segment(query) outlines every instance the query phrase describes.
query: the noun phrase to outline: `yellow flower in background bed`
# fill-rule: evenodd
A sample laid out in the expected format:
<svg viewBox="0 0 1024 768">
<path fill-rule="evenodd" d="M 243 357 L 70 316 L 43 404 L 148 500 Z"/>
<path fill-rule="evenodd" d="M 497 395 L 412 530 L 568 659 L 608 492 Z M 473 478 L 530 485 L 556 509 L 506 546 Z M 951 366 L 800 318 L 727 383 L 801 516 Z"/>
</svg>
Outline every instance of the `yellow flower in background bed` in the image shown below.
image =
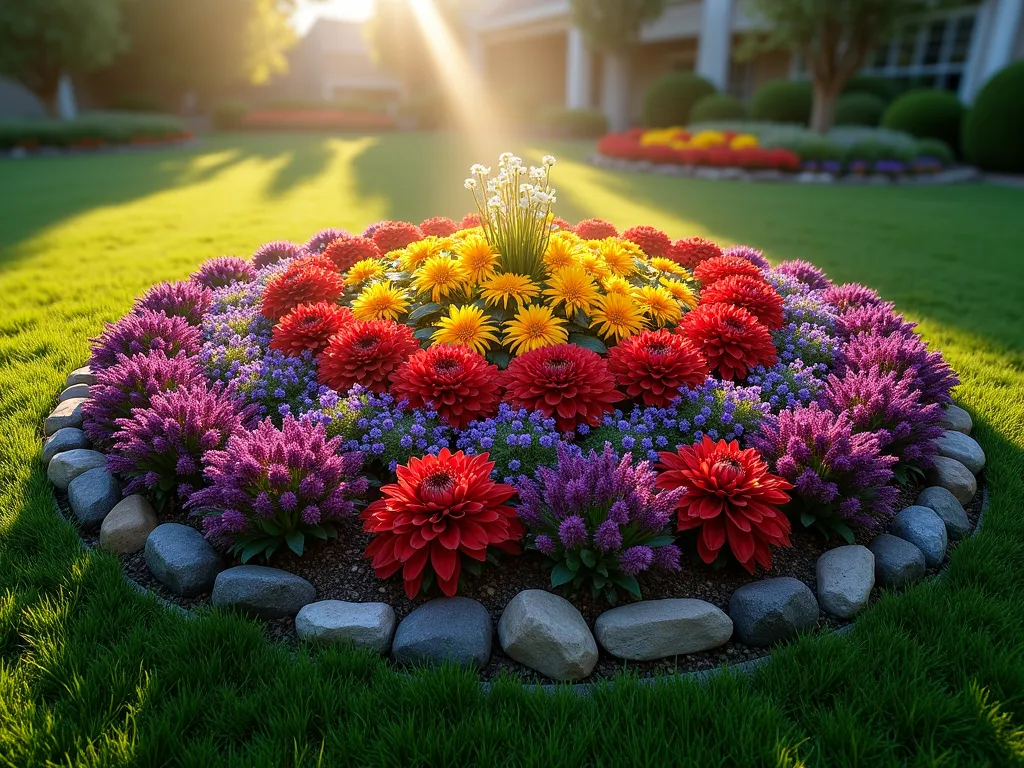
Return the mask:
<svg viewBox="0 0 1024 768">
<path fill-rule="evenodd" d="M 698 302 L 698 298 L 696 294 L 689 286 L 682 282 L 665 278 L 661 278 L 660 282 L 665 289 L 681 304 L 686 307 L 691 309 L 697 306 Z"/>
<path fill-rule="evenodd" d="M 662 257 L 654 257 L 649 260 L 650 266 L 661 272 L 682 276 L 688 276 L 687 271 L 680 265 L 671 259 Z"/>
<path fill-rule="evenodd" d="M 371 258 L 358 261 L 348 271 L 345 276 L 345 284 L 356 285 L 372 280 L 383 277 L 386 270 L 384 263 L 380 260 Z"/>
<path fill-rule="evenodd" d="M 741 134 L 736 136 L 730 141 L 729 146 L 732 149 L 737 150 L 758 148 L 759 144 L 757 137 L 751 134 Z"/>
<path fill-rule="evenodd" d="M 466 346 L 482 355 L 486 353 L 491 344 L 499 341 L 495 334 L 498 329 L 478 306 L 468 305 L 460 307 L 450 306 L 448 316 L 440 319 L 434 327 L 438 329 L 431 337 L 432 342 Z"/>
<path fill-rule="evenodd" d="M 545 296 L 549 298 L 553 309 L 564 303 L 566 316 L 572 318 L 578 309 L 589 314 L 599 294 L 595 281 L 582 267 L 574 265 L 561 268 L 552 275 L 548 282 L 549 287 L 544 292 Z"/>
<path fill-rule="evenodd" d="M 640 142 L 642 146 L 667 145 L 676 140 L 678 135 L 684 131 L 679 127 L 669 127 L 667 128 L 645 131 L 641 137 Z"/>
<path fill-rule="evenodd" d="M 589 274 L 597 280 L 602 280 L 611 276 L 611 271 L 600 255 L 590 252 L 586 252 L 580 258 L 580 266 Z"/>
<path fill-rule="evenodd" d="M 468 281 L 468 275 L 459 262 L 444 256 L 430 256 L 416 271 L 413 278 L 413 285 L 419 293 L 429 292 L 433 302 L 439 302 L 443 298 L 447 298 L 451 293 L 465 285 Z"/>
<path fill-rule="evenodd" d="M 494 276 L 498 260 L 498 255 L 492 248 L 484 236 L 480 235 L 472 235 L 455 243 L 453 249 L 462 267 L 468 275 L 471 282 L 475 284 Z"/>
<path fill-rule="evenodd" d="M 582 240 L 576 234 L 569 232 L 562 231 L 552 234 L 544 255 L 543 260 L 549 271 L 553 271 L 577 263 L 587 252 Z"/>
<path fill-rule="evenodd" d="M 598 301 L 598 308 L 592 313 L 592 325 L 604 338 L 619 341 L 624 338 L 634 335 L 645 327 L 644 317 L 639 307 L 631 296 L 619 294 L 609 294 Z"/>
<path fill-rule="evenodd" d="M 692 136 L 689 143 L 689 146 L 696 149 L 707 149 L 726 145 L 725 135 L 721 132 L 717 131 L 700 131 Z"/>
<path fill-rule="evenodd" d="M 505 342 L 514 354 L 522 354 L 543 347 L 564 343 L 569 339 L 564 320 L 554 317 L 550 308 L 535 304 L 520 310 L 514 319 L 505 323 Z"/>
<path fill-rule="evenodd" d="M 396 321 L 409 310 L 409 301 L 404 291 L 387 282 L 377 282 L 366 287 L 352 302 L 351 309 L 354 317 L 360 321 L 383 320 L 391 320 Z"/>
<path fill-rule="evenodd" d="M 618 276 L 611 275 L 600 282 L 605 293 L 610 294 L 631 295 L 634 286 L 626 279 Z"/>
<path fill-rule="evenodd" d="M 635 255 L 619 238 L 608 238 L 597 242 L 596 249 L 605 264 L 612 273 L 619 276 L 626 277 L 634 273 L 636 269 L 634 262 Z"/>
<path fill-rule="evenodd" d="M 482 296 L 488 306 L 496 306 L 500 304 L 503 309 L 507 308 L 509 300 L 513 300 L 518 304 L 518 309 L 522 309 L 526 301 L 539 295 L 539 289 L 528 276 L 511 273 L 505 273 L 494 276 L 480 285 Z"/>
<path fill-rule="evenodd" d="M 672 294 L 665 287 L 642 286 L 634 291 L 633 295 L 642 311 L 650 317 L 658 327 L 678 322 L 682 315 L 681 308 Z"/>
<path fill-rule="evenodd" d="M 431 236 L 419 241 L 411 243 L 404 249 L 398 252 L 398 260 L 403 270 L 412 272 L 429 259 L 442 254 L 445 250 L 449 250 L 453 245 L 453 241 L 449 238 L 439 238 L 435 236 Z"/>
</svg>

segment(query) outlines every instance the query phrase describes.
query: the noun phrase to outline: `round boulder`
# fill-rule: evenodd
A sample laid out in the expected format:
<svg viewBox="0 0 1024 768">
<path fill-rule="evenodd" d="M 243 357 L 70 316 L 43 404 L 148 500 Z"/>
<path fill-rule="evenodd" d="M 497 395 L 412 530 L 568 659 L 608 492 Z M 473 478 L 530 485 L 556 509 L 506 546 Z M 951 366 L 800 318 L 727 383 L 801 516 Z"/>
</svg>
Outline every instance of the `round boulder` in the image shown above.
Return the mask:
<svg viewBox="0 0 1024 768">
<path fill-rule="evenodd" d="M 96 375 L 92 372 L 91 367 L 87 365 L 73 371 L 67 378 L 65 387 L 69 387 L 78 384 L 92 385 L 96 383 Z"/>
<path fill-rule="evenodd" d="M 47 478 L 58 490 L 66 491 L 73 480 L 91 469 L 106 467 L 106 457 L 98 451 L 80 448 L 57 453 L 50 461 L 47 467 Z"/>
<path fill-rule="evenodd" d="M 598 660 L 597 644 L 586 622 L 578 610 L 565 599 L 543 590 L 533 589 L 520 592 L 507 605 L 498 623 L 498 636 L 502 649 L 513 659 L 554 680 L 569 681 L 587 677 L 593 670 Z"/>
<path fill-rule="evenodd" d="M 921 491 L 916 501 L 916 505 L 927 507 L 933 510 L 944 522 L 949 539 L 958 540 L 970 532 L 971 525 L 963 506 L 948 489 L 938 486 L 930 486 Z"/>
<path fill-rule="evenodd" d="M 119 484 L 112 474 L 103 466 L 88 470 L 76 478 L 68 485 L 68 500 L 71 508 L 82 527 L 88 529 L 98 527 L 121 499 L 121 492 Z"/>
<path fill-rule="evenodd" d="M 875 558 L 875 578 L 877 583 L 884 587 L 897 587 L 924 577 L 926 570 L 925 556 L 914 544 L 896 536 L 884 533 L 877 536 L 868 546 Z"/>
<path fill-rule="evenodd" d="M 984 468 L 986 461 L 985 453 L 977 442 L 971 437 L 958 431 L 947 430 L 935 442 L 939 455 L 959 461 L 976 475 Z"/>
<path fill-rule="evenodd" d="M 82 430 L 74 427 L 68 427 L 57 430 L 43 445 L 41 460 L 44 466 L 48 466 L 53 457 L 57 454 L 75 449 L 83 449 L 89 447 L 89 442 Z"/>
<path fill-rule="evenodd" d="M 874 556 L 868 548 L 858 545 L 847 545 L 827 551 L 820 556 L 816 564 L 817 595 L 819 603 L 824 611 L 841 618 L 850 618 L 866 606 L 875 580 L 875 567 Z"/>
<path fill-rule="evenodd" d="M 149 502 L 140 494 L 134 494 L 119 501 L 103 520 L 100 531 L 99 545 L 105 550 L 117 554 L 129 554 L 143 550 L 149 535 L 159 524 L 158 517 Z"/>
<path fill-rule="evenodd" d="M 930 508 L 916 505 L 905 508 L 899 512 L 889 526 L 889 532 L 917 546 L 923 553 L 927 567 L 938 567 L 945 558 L 947 546 L 947 537 L 945 525 L 939 516 Z"/>
<path fill-rule="evenodd" d="M 966 434 L 970 434 L 973 426 L 971 415 L 964 409 L 950 403 L 945 409 L 939 424 L 946 429 L 952 430 Z"/>
<path fill-rule="evenodd" d="M 315 600 L 316 592 L 312 584 L 304 578 L 280 569 L 255 565 L 240 565 L 221 571 L 216 577 L 211 597 L 212 605 L 232 608 L 250 616 L 266 619 L 273 619 L 296 615 L 301 608 Z"/>
<path fill-rule="evenodd" d="M 977 483 L 974 475 L 966 466 L 956 459 L 943 456 L 935 456 L 933 467 L 928 470 L 928 480 L 931 484 L 943 487 L 950 491 L 961 504 L 965 505 L 969 503 L 977 491 Z"/>
<path fill-rule="evenodd" d="M 807 585 L 795 578 L 789 577 L 780 577 L 763 580 L 742 586 L 733 593 L 729 606 L 729 615 L 734 623 L 737 638 L 748 646 L 765 646 L 794 637 L 798 632 L 813 629 L 818 621 L 819 608 L 814 595 Z"/>
<path fill-rule="evenodd" d="M 387 653 L 395 630 L 396 616 L 390 605 L 383 603 L 357 603 L 335 600 L 325 600 L 304 605 L 295 618 L 296 632 L 301 639 L 322 643 L 350 642 L 357 647 L 366 648 L 378 653 Z"/>
<path fill-rule="evenodd" d="M 192 596 L 211 591 L 217 575 L 223 568 L 222 558 L 198 530 L 178 523 L 163 523 L 155 528 L 147 538 L 145 548 L 145 560 L 155 578 L 172 591 L 183 596 Z"/>
<path fill-rule="evenodd" d="M 477 601 L 462 597 L 442 597 L 429 601 L 415 609 L 398 625 L 392 646 L 392 656 L 398 663 L 434 665 L 452 662 L 469 667 L 482 668 L 488 663 L 491 653 L 493 626 L 487 610 Z"/>
<path fill-rule="evenodd" d="M 721 609 L 701 599 L 673 599 L 647 600 L 614 608 L 600 615 L 595 623 L 594 633 L 599 643 L 611 654 L 624 659 L 642 661 L 670 657 L 703 651 L 723 645 L 732 637 L 733 622 Z"/>
<path fill-rule="evenodd" d="M 84 399 L 89 398 L 90 387 L 86 384 L 74 384 L 64 389 L 58 397 L 58 402 L 62 402 L 66 400 L 79 398 Z"/>
<path fill-rule="evenodd" d="M 49 416 L 44 421 L 44 432 L 46 436 L 52 435 L 60 429 L 67 427 L 81 428 L 83 421 L 82 407 L 87 398 L 71 398 L 60 402 Z"/>
</svg>

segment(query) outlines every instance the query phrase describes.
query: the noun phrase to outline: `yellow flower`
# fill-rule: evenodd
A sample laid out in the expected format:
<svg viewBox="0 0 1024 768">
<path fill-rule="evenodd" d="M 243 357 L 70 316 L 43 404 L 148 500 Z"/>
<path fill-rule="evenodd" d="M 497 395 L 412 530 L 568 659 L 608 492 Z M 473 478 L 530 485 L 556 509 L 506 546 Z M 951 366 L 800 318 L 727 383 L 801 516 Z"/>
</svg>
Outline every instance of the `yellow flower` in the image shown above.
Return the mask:
<svg viewBox="0 0 1024 768">
<path fill-rule="evenodd" d="M 397 257 L 402 269 L 409 272 L 413 271 L 430 258 L 441 255 L 443 251 L 450 249 L 453 242 L 448 238 L 439 238 L 435 236 L 429 236 L 422 240 L 411 243 L 404 249 L 397 252 Z"/>
<path fill-rule="evenodd" d="M 660 281 L 662 286 L 682 305 L 691 309 L 697 306 L 698 302 L 698 297 L 690 287 L 682 282 L 662 277 Z"/>
<path fill-rule="evenodd" d="M 599 307 L 592 314 L 592 327 L 597 329 L 604 338 L 613 338 L 617 341 L 635 334 L 644 328 L 645 324 L 642 312 L 632 297 L 620 294 L 609 294 L 599 299 Z"/>
<path fill-rule="evenodd" d="M 553 316 L 550 308 L 542 305 L 531 305 L 519 311 L 514 319 L 505 323 L 505 342 L 514 354 L 522 354 L 542 347 L 566 343 L 568 336 L 564 321 Z"/>
<path fill-rule="evenodd" d="M 447 317 L 442 317 L 434 326 L 437 330 L 431 337 L 432 342 L 466 346 L 480 354 L 484 354 L 498 339 L 495 333 L 499 330 L 478 306 L 468 305 L 459 307 L 449 306 L 449 313 Z"/>
<path fill-rule="evenodd" d="M 353 315 L 356 319 L 363 321 L 378 320 L 396 320 L 408 311 L 409 301 L 404 291 L 387 282 L 379 282 L 368 285 L 353 301 L 351 307 Z"/>
<path fill-rule="evenodd" d="M 657 326 L 662 326 L 672 323 L 678 322 L 682 315 L 679 305 L 671 293 L 664 287 L 643 286 L 635 290 L 634 297 L 644 313 L 653 319 Z"/>
<path fill-rule="evenodd" d="M 511 273 L 502 273 L 494 276 L 489 280 L 480 285 L 482 296 L 488 306 L 496 306 L 500 303 L 503 308 L 507 308 L 509 300 L 514 300 L 521 310 L 526 300 L 534 298 L 539 294 L 539 289 L 528 276 Z"/>
<path fill-rule="evenodd" d="M 649 260 L 651 267 L 661 272 L 677 275 L 684 276 L 688 274 L 683 267 L 671 259 L 663 257 L 654 257 Z"/>
<path fill-rule="evenodd" d="M 452 235 L 451 238 L 456 241 L 473 236 L 484 236 L 484 229 L 480 226 L 459 230 Z"/>
<path fill-rule="evenodd" d="M 378 278 L 383 277 L 385 273 L 385 266 L 380 260 L 371 258 L 361 260 L 352 265 L 345 277 L 346 284 L 358 284 Z"/>
<path fill-rule="evenodd" d="M 691 137 L 690 143 L 692 147 L 699 149 L 706 149 L 726 145 L 725 134 L 718 131 L 700 131 Z"/>
<path fill-rule="evenodd" d="M 604 292 L 610 294 L 614 293 L 624 295 L 631 295 L 634 286 L 624 278 L 618 276 L 612 275 L 601 281 Z"/>
<path fill-rule="evenodd" d="M 598 252 L 612 273 L 619 276 L 626 277 L 634 273 L 636 269 L 634 262 L 634 256 L 624 247 L 622 242 L 616 238 L 609 238 L 602 241 L 598 248 Z"/>
<path fill-rule="evenodd" d="M 475 235 L 464 239 L 454 244 L 454 252 L 459 259 L 461 266 L 469 276 L 470 281 L 475 284 L 488 279 L 494 275 L 499 256 L 484 237 Z"/>
<path fill-rule="evenodd" d="M 580 266 L 567 266 L 556 271 L 549 281 L 549 287 L 543 294 L 551 299 L 551 307 L 556 308 L 564 301 L 566 317 L 572 318 L 578 309 L 589 315 L 593 304 L 598 296 L 597 286 L 593 278 Z"/>
<path fill-rule="evenodd" d="M 611 276 L 612 272 L 605 263 L 603 259 L 597 254 L 589 252 L 585 252 L 580 258 L 580 264 L 585 271 L 597 280 L 602 280 Z"/>
<path fill-rule="evenodd" d="M 741 134 L 734 137 L 731 141 L 729 145 L 731 149 L 736 150 L 750 149 L 758 147 L 759 143 L 757 137 L 752 134 Z"/>
<path fill-rule="evenodd" d="M 552 234 L 543 258 L 545 264 L 550 271 L 556 270 L 577 263 L 581 256 L 585 255 L 586 251 L 580 238 L 572 232 L 560 231 Z"/>
<path fill-rule="evenodd" d="M 431 256 L 416 270 L 413 280 L 413 285 L 419 293 L 429 292 L 433 302 L 438 302 L 447 297 L 455 290 L 466 284 L 468 276 L 458 261 L 442 256 Z"/>
</svg>

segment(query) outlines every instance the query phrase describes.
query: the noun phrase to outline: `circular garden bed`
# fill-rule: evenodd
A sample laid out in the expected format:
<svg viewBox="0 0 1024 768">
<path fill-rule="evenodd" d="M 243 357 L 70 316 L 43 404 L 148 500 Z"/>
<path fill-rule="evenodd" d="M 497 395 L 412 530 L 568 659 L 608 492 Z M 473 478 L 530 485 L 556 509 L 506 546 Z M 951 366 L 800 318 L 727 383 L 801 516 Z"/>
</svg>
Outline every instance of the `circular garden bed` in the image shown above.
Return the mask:
<svg viewBox="0 0 1024 768">
<path fill-rule="evenodd" d="M 771 265 L 752 247 L 725 249 L 700 238 L 677 240 L 645 225 L 622 232 L 598 219 L 573 225 L 552 216 L 551 157 L 531 170 L 504 154 L 496 175 L 478 165 L 466 183 L 479 209 L 463 221 L 378 222 L 360 235 L 325 229 L 303 244 L 270 242 L 249 258 L 213 258 L 186 281 L 155 286 L 94 342 L 90 364 L 72 375 L 45 427 L 44 461 L 61 505 L 88 542 L 120 556 L 128 578 L 187 608 L 212 602 L 264 619 L 271 634 L 287 641 L 352 642 L 410 664 L 455 661 L 476 666 L 486 678 L 510 669 L 532 680 L 588 680 L 610 675 L 626 663 L 645 674 L 702 669 L 755 657 L 801 631 L 847 624 L 883 587 L 898 587 L 935 570 L 978 519 L 984 453 L 970 437 L 971 417 L 949 401 L 957 377 L 893 307 L 864 285 L 836 285 L 806 261 Z"/>
</svg>

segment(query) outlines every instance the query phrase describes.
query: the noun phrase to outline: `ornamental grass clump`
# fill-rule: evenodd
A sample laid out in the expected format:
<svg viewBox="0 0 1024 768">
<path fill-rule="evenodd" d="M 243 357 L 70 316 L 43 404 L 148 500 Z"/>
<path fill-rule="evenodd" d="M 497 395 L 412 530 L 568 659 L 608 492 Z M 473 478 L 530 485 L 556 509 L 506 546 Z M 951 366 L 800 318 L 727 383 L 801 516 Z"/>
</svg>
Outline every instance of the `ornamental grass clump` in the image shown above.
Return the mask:
<svg viewBox="0 0 1024 768">
<path fill-rule="evenodd" d="M 844 369 L 855 372 L 868 371 L 876 367 L 883 372 L 891 372 L 901 377 L 911 380 L 913 387 L 920 392 L 921 402 L 925 404 L 933 403 L 946 404 L 951 402 L 950 394 L 953 387 L 959 384 L 959 379 L 942 357 L 941 353 L 928 351 L 923 341 L 915 335 L 903 335 L 899 334 L 887 336 L 876 333 L 860 334 L 847 343 L 843 349 Z"/>
<path fill-rule="evenodd" d="M 189 325 L 198 326 L 202 323 L 204 315 L 209 311 L 213 295 L 208 287 L 192 281 L 163 282 L 154 286 L 135 302 L 134 310 L 146 310 L 156 312 L 163 312 L 170 317 L 183 317 Z"/>
<path fill-rule="evenodd" d="M 534 481 L 523 476 L 517 485 L 520 497 L 519 518 L 528 528 L 528 547 L 545 555 L 551 570 L 551 585 L 573 595 L 587 588 L 594 599 L 602 596 L 611 603 L 617 602 L 619 588 L 637 598 L 641 597 L 639 577 L 652 568 L 678 572 L 680 553 L 674 543 L 669 524 L 682 490 L 656 491 L 655 474 L 648 461 L 634 466 L 629 452 L 620 457 L 608 446 L 599 454 L 592 451 L 587 456 L 563 443 L 558 446 L 556 467 L 540 467 Z"/>
<path fill-rule="evenodd" d="M 126 315 L 114 324 L 109 324 L 99 337 L 91 340 L 92 348 L 90 366 L 97 370 L 115 365 L 121 355 L 130 357 L 137 354 L 146 354 L 153 351 L 162 351 L 168 358 L 181 354 L 191 356 L 198 353 L 201 345 L 201 338 L 199 329 L 190 325 L 184 317 L 171 317 L 161 311 L 140 310 Z"/>
<path fill-rule="evenodd" d="M 186 505 L 194 514 L 202 515 L 204 531 L 208 537 L 230 543 L 228 552 L 245 563 L 258 556 L 267 561 L 285 546 L 298 556 L 302 556 L 310 539 L 325 540 L 337 538 L 337 521 L 355 513 L 354 502 L 365 494 L 368 486 L 366 479 L 358 476 L 363 457 L 358 452 L 341 453 L 342 438 L 327 439 L 324 425 L 287 416 L 279 429 L 268 420 L 261 421 L 254 430 L 232 434 L 223 450 L 209 450 L 204 457 L 204 475 L 209 485 L 191 494 Z"/>
<path fill-rule="evenodd" d="M 223 256 L 205 262 L 191 277 L 192 281 L 211 289 L 229 286 L 238 282 L 246 283 L 256 279 L 256 267 L 248 261 L 239 257 Z"/>
<path fill-rule="evenodd" d="M 546 417 L 539 411 L 513 407 L 507 403 L 501 403 L 497 415 L 490 418 L 474 422 L 458 435 L 455 447 L 469 455 L 487 453 L 494 464 L 493 477 L 512 485 L 521 474 L 532 478 L 539 466 L 553 466 L 556 461 L 556 451 L 561 436 L 554 418 Z"/>
<path fill-rule="evenodd" d="M 862 333 L 880 336 L 888 336 L 899 335 L 907 337 L 916 336 L 916 323 L 906 321 L 903 315 L 895 312 L 894 305 L 887 301 L 877 305 L 861 307 L 844 312 L 837 321 L 837 333 L 843 338 L 848 341 Z"/>
</svg>

